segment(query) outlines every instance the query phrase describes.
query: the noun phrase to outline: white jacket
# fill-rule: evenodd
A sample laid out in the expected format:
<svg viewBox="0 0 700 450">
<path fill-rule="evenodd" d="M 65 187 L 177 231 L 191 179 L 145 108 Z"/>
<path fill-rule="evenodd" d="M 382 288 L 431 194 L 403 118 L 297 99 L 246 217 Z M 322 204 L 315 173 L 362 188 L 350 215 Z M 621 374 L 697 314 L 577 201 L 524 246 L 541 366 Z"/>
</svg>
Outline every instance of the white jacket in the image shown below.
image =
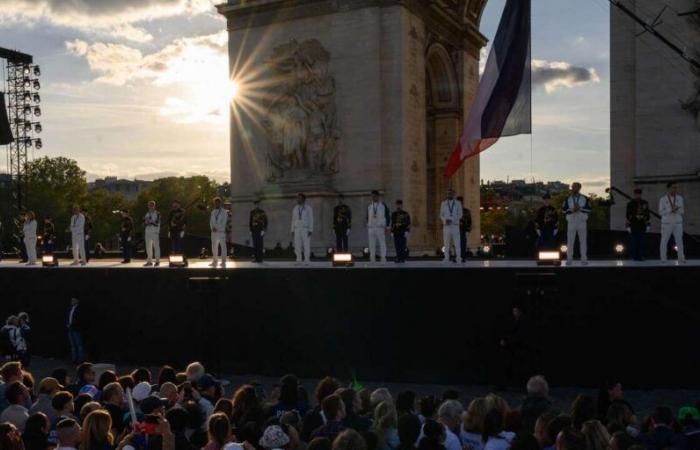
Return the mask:
<svg viewBox="0 0 700 450">
<path fill-rule="evenodd" d="M 659 202 L 659 213 L 662 217 L 661 222 L 663 224 L 679 224 L 683 223 L 684 207 L 683 199 L 679 194 L 674 197 L 669 195 L 664 195 Z M 673 211 L 674 204 L 677 209 L 675 213 Z"/>
<path fill-rule="evenodd" d="M 312 207 L 306 204 L 301 205 L 297 204 L 293 208 L 291 220 L 291 231 L 293 232 L 296 230 L 305 230 L 308 232 L 313 232 L 313 228 L 314 224 Z"/>
<path fill-rule="evenodd" d="M 591 209 L 589 200 L 585 195 L 579 194 L 575 196 L 571 194 L 564 202 L 562 209 L 566 215 L 567 223 L 580 223 L 587 222 Z M 575 206 L 579 206 L 579 211 L 575 211 Z"/>
<path fill-rule="evenodd" d="M 36 220 L 32 220 L 32 221 L 24 223 L 23 228 L 24 237 L 27 238 L 32 239 L 36 239 L 37 237 L 37 224 Z"/>
<path fill-rule="evenodd" d="M 151 233 L 157 233 L 160 231 L 161 217 L 160 213 L 154 210 L 153 212 L 148 211 L 144 217 L 145 231 Z"/>
<path fill-rule="evenodd" d="M 212 233 L 225 233 L 226 229 L 226 225 L 228 218 L 228 214 L 227 210 L 222 207 L 218 209 L 213 209 L 210 216 L 210 228 Z"/>
<path fill-rule="evenodd" d="M 71 216 L 70 227 L 70 231 L 73 236 L 84 235 L 85 217 L 82 213 L 77 213 L 79 214 Z"/>
<path fill-rule="evenodd" d="M 390 226 L 389 212 L 386 206 L 383 202 L 373 202 L 368 206 L 367 211 L 367 228 L 382 228 Z"/>
<path fill-rule="evenodd" d="M 461 202 L 455 199 L 451 200 L 446 199 L 442 202 L 440 210 L 440 218 L 444 226 L 459 226 L 463 213 L 463 207 Z M 450 219 L 451 224 L 446 223 Z"/>
</svg>

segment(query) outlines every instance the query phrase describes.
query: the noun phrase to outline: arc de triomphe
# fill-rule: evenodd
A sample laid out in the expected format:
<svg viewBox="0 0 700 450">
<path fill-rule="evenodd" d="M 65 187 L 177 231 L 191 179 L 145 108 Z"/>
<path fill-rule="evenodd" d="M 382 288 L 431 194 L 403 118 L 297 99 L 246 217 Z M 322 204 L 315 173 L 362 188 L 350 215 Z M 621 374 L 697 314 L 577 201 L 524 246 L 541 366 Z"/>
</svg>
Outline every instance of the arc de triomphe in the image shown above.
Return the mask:
<svg viewBox="0 0 700 450">
<path fill-rule="evenodd" d="M 312 245 L 318 251 L 333 246 L 332 213 L 337 192 L 342 192 L 353 211 L 352 249 L 357 250 L 367 245 L 364 218 L 370 190 L 379 189 L 392 210 L 396 199 L 402 198 L 414 221 L 409 245 L 414 254 L 433 254 L 442 242 L 438 208 L 448 186 L 454 186 L 472 212 L 474 228 L 470 236 L 470 249 L 479 246 L 479 158 L 470 159 L 455 177 L 449 180 L 444 177 L 445 164 L 457 141 L 478 84 L 480 51 L 487 41 L 478 30 L 486 0 L 231 0 L 217 8 L 227 19 L 231 76 L 239 85 L 239 94 L 232 106 L 231 131 L 231 193 L 234 212 L 234 241 L 248 242 L 248 213 L 255 198 L 260 198 L 271 222 L 265 242 L 268 248 L 279 242 L 284 248 L 292 240 L 289 233 L 291 213 L 297 192 L 305 192 L 314 210 L 315 230 Z"/>
</svg>

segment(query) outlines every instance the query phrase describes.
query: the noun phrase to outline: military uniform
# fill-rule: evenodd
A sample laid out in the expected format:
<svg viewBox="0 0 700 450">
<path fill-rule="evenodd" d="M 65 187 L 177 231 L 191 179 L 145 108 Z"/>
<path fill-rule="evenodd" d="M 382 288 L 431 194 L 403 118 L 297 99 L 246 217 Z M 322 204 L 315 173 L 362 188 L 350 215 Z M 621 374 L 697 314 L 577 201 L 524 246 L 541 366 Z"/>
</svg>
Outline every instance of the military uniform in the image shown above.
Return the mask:
<svg viewBox="0 0 700 450">
<path fill-rule="evenodd" d="M 650 225 L 650 213 L 648 201 L 641 199 L 634 199 L 627 203 L 626 212 L 626 220 L 627 228 L 630 234 L 630 252 L 633 259 L 639 261 L 643 260 L 644 257 L 645 235 Z"/>
<path fill-rule="evenodd" d="M 84 230 L 84 248 L 85 258 L 86 264 L 90 259 L 90 252 L 89 247 L 90 236 L 92 235 L 93 225 L 91 218 L 88 214 L 84 214 L 85 219 Z"/>
<path fill-rule="evenodd" d="M 542 250 L 553 250 L 557 248 L 558 225 L 559 217 L 556 208 L 550 205 L 543 205 L 538 209 L 535 221 L 538 238 L 538 248 Z"/>
<path fill-rule="evenodd" d="M 168 217 L 169 235 L 171 242 L 171 254 L 183 254 L 183 241 L 186 223 L 185 208 L 179 207 L 171 210 Z"/>
<path fill-rule="evenodd" d="M 127 263 L 131 262 L 132 245 L 133 227 L 133 219 L 128 215 L 122 218 L 121 222 L 120 231 L 120 239 L 122 247 L 123 263 Z"/>
<path fill-rule="evenodd" d="M 54 250 L 56 236 L 55 235 L 55 227 L 53 222 L 45 222 L 43 230 L 42 239 L 43 250 L 44 254 L 52 254 Z"/>
<path fill-rule="evenodd" d="M 333 225 L 336 237 L 336 250 L 339 252 L 347 252 L 349 248 L 348 237 L 352 222 L 352 217 L 351 210 L 348 205 L 341 203 L 334 208 Z"/>
<path fill-rule="evenodd" d="M 254 253 L 254 261 L 259 263 L 263 261 L 264 249 L 264 235 L 267 229 L 268 221 L 265 211 L 258 207 L 256 207 L 250 212 L 249 225 L 250 232 L 252 237 Z"/>
<path fill-rule="evenodd" d="M 468 235 L 472 229 L 472 219 L 470 210 L 466 208 L 463 208 L 463 212 L 460 221 L 460 244 L 462 259 L 463 263 L 466 260 L 468 251 Z"/>
<path fill-rule="evenodd" d="M 391 230 L 394 241 L 396 253 L 396 262 L 401 263 L 405 262 L 408 255 L 407 239 L 410 232 L 411 220 L 409 213 L 402 209 L 393 212 L 391 218 Z"/>
</svg>

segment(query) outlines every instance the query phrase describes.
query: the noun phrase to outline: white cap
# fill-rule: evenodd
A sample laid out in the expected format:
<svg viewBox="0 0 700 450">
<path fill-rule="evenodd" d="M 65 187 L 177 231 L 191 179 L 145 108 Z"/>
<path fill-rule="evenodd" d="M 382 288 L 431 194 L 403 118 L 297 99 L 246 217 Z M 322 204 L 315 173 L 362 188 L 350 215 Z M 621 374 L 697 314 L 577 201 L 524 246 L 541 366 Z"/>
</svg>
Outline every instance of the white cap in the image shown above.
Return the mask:
<svg viewBox="0 0 700 450">
<path fill-rule="evenodd" d="M 152 389 L 151 385 L 147 382 L 144 381 L 139 383 L 133 388 L 132 392 L 132 396 L 135 401 L 139 402 L 150 396 Z"/>
</svg>

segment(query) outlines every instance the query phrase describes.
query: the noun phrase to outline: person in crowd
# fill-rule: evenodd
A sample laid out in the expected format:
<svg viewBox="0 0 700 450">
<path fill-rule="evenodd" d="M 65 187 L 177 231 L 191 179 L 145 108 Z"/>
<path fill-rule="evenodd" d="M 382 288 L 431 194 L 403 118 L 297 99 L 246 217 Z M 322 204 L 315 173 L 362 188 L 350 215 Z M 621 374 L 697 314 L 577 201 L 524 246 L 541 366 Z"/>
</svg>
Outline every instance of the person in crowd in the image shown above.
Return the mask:
<svg viewBox="0 0 700 450">
<path fill-rule="evenodd" d="M 417 415 L 410 413 L 399 414 L 397 429 L 399 444 L 396 450 L 416 450 L 416 443 L 419 439 L 422 426 L 422 423 Z"/>
<path fill-rule="evenodd" d="M 556 441 L 556 450 L 589 450 L 586 446 L 586 439 L 582 432 L 572 426 L 567 426 L 558 435 Z"/>
<path fill-rule="evenodd" d="M 311 440 L 307 446 L 307 450 L 332 450 L 333 443 L 327 438 L 323 438 L 319 437 Z"/>
<path fill-rule="evenodd" d="M 581 394 L 576 397 L 571 406 L 570 414 L 572 419 L 574 429 L 581 430 L 584 423 L 595 418 L 596 416 L 596 407 L 594 399 L 589 395 Z"/>
<path fill-rule="evenodd" d="M 111 370 L 106 370 L 98 377 L 97 387 L 99 392 L 102 392 L 107 385 L 111 383 L 117 382 L 118 378 L 115 372 Z"/>
<path fill-rule="evenodd" d="M 549 385 L 545 377 L 541 375 L 535 375 L 528 380 L 526 387 L 527 395 L 523 401 L 521 407 L 523 430 L 527 432 L 533 432 L 535 428 L 535 424 L 538 418 L 544 413 L 552 409 L 552 402 L 549 396 Z"/>
<path fill-rule="evenodd" d="M 609 444 L 609 450 L 630 450 L 634 447 L 638 447 L 637 440 L 624 431 L 618 431 L 613 434 Z"/>
<path fill-rule="evenodd" d="M 22 323 L 19 316 L 13 316 L 8 317 L 5 325 L 0 330 L 0 334 L 6 338 L 10 345 L 12 352 L 11 358 L 20 361 L 23 366 L 27 366 L 30 360 L 29 345 L 28 341 L 31 334 L 31 330 L 27 322 Z"/>
<path fill-rule="evenodd" d="M 333 215 L 333 227 L 336 238 L 336 251 L 339 252 L 344 253 L 349 251 L 349 239 L 352 223 L 352 213 L 350 208 L 344 201 L 344 195 L 340 192 L 337 196 L 337 204 L 334 208 Z"/>
<path fill-rule="evenodd" d="M 286 427 L 276 424 L 266 427 L 261 438 L 258 443 L 262 447 L 266 450 L 285 449 L 289 448 L 292 441 L 289 435 L 285 431 Z"/>
<path fill-rule="evenodd" d="M 416 398 L 416 393 L 411 390 L 400 391 L 396 398 L 395 402 L 398 416 L 400 417 L 405 414 L 415 414 Z"/>
<path fill-rule="evenodd" d="M 76 382 L 72 385 L 68 387 L 68 390 L 75 396 L 79 395 L 84 387 L 88 385 L 94 386 L 96 382 L 96 373 L 94 369 L 93 364 L 89 362 L 83 362 L 77 366 L 76 371 Z"/>
<path fill-rule="evenodd" d="M 373 426 L 373 431 L 378 438 L 378 443 L 377 450 L 393 450 L 397 449 L 400 443 L 398 433 L 398 415 L 393 402 L 389 401 L 384 401 L 378 405 L 375 410 Z"/>
<path fill-rule="evenodd" d="M 231 421 L 234 428 L 242 428 L 248 423 L 254 423 L 259 426 L 262 423 L 263 417 L 261 405 L 254 386 L 250 385 L 243 385 L 236 390 L 233 396 L 233 409 Z"/>
<path fill-rule="evenodd" d="M 463 208 L 462 203 L 455 199 L 455 194 L 454 190 L 450 188 L 447 193 L 447 198 L 441 203 L 440 212 L 440 218 L 443 224 L 444 258 L 444 262 L 449 262 L 450 258 L 451 249 L 454 244 L 456 256 L 455 262 L 462 261 L 463 257 L 461 250 L 462 246 L 460 236 L 460 223 L 463 213 Z"/>
<path fill-rule="evenodd" d="M 572 422 L 570 416 L 561 414 L 554 418 L 548 423 L 546 431 L 547 435 L 547 441 L 552 445 L 544 448 L 547 450 L 551 450 L 555 448 L 558 437 L 561 431 L 568 427 L 572 427 Z"/>
<path fill-rule="evenodd" d="M 338 434 L 338 435 L 333 441 L 332 450 L 368 450 L 367 444 L 361 435 L 357 431 L 353 430 L 346 430 Z"/>
<path fill-rule="evenodd" d="M 73 395 L 67 391 L 59 391 L 53 395 L 51 401 L 52 407 L 55 412 L 56 420 L 54 423 L 62 418 L 74 418 L 75 407 Z"/>
<path fill-rule="evenodd" d="M 215 413 L 210 416 L 207 426 L 208 441 L 202 450 L 222 450 L 226 443 L 228 443 L 231 439 L 231 425 L 227 416 L 222 413 Z"/>
<path fill-rule="evenodd" d="M 464 410 L 460 402 L 456 400 L 447 400 L 441 404 L 437 411 L 438 422 L 444 427 L 444 445 L 447 450 L 459 450 L 463 447 L 459 437 L 462 423 L 462 417 Z M 425 424 L 421 433 L 421 439 L 425 434 Z"/>
<path fill-rule="evenodd" d="M 682 427 L 682 431 L 685 436 L 688 450 L 696 450 L 700 449 L 700 413 L 696 407 L 685 406 L 680 408 L 678 412 L 678 424 Z"/>
<path fill-rule="evenodd" d="M 86 265 L 85 246 L 85 216 L 83 215 L 79 206 L 75 205 L 73 208 L 73 214 L 70 220 L 70 226 L 69 230 L 71 234 L 72 241 L 71 244 L 73 256 L 73 261 L 71 265 L 75 266 L 79 265 Z"/>
<path fill-rule="evenodd" d="M 325 419 L 325 423 L 311 434 L 310 438 L 325 437 L 331 440 L 334 440 L 336 436 L 346 429 L 342 422 L 345 417 L 345 411 L 344 404 L 341 397 L 336 393 L 325 398 L 322 404 L 322 408 Z"/>
<path fill-rule="evenodd" d="M 37 265 L 37 224 L 36 217 L 33 211 L 27 211 L 25 214 L 25 219 L 23 225 L 23 229 L 24 243 L 27 253 L 28 260 L 27 265 L 32 266 Z"/>
<path fill-rule="evenodd" d="M 460 439 L 463 446 L 467 446 L 472 450 L 483 450 L 483 425 L 487 410 L 486 402 L 484 398 L 477 398 L 471 401 L 464 416 L 460 431 Z"/>
<path fill-rule="evenodd" d="M 361 401 L 359 396 L 355 390 L 351 388 L 346 388 L 340 390 L 337 392 L 343 400 L 346 414 L 343 423 L 346 428 L 354 429 L 360 433 L 363 434 L 369 431 L 372 426 L 372 421 L 370 418 L 362 416 L 358 413 L 361 407 Z M 376 424 L 376 411 L 375 413 L 375 426 Z"/>
<path fill-rule="evenodd" d="M 171 205 L 171 209 L 168 216 L 168 234 L 171 241 L 171 254 L 180 255 L 184 253 L 183 242 L 185 234 L 186 222 L 186 212 L 179 200 L 174 200 Z"/>
<path fill-rule="evenodd" d="M 366 225 L 367 223 L 370 262 L 376 262 L 376 249 L 379 245 L 380 253 L 380 258 L 382 263 L 386 262 L 387 247 L 386 246 L 386 233 L 390 228 L 391 222 L 390 211 L 386 204 L 380 200 L 380 193 L 375 190 L 371 192 L 371 202 L 367 208 Z"/>
<path fill-rule="evenodd" d="M 418 415 L 423 425 L 427 419 L 435 419 L 437 408 L 438 410 L 439 403 L 436 397 L 431 395 L 420 397 L 419 404 L 419 413 Z"/>
<path fill-rule="evenodd" d="M 74 398 L 74 413 L 77 418 L 82 422 L 85 417 L 81 416 L 82 410 L 85 405 L 93 401 L 89 393 L 81 392 Z M 92 386 L 86 385 L 85 389 L 86 389 Z"/>
<path fill-rule="evenodd" d="M 315 389 L 315 394 L 316 406 L 309 410 L 304 417 L 303 423 L 303 427 L 300 434 L 302 439 L 308 442 L 310 437 L 314 430 L 315 430 L 324 424 L 325 420 L 323 415 L 321 406 L 325 398 L 335 393 L 340 387 L 340 382 L 335 378 L 327 376 L 320 380 Z"/>
<path fill-rule="evenodd" d="M 43 413 L 52 425 L 57 419 L 57 414 L 51 403 L 51 399 L 54 394 L 64 389 L 55 378 L 48 377 L 41 380 L 38 389 L 38 395 L 36 400 L 33 404 L 29 411 L 30 414 Z"/>
<path fill-rule="evenodd" d="M 591 208 L 589 198 L 580 193 L 582 186 L 579 182 L 574 182 L 571 187 L 571 193 L 564 201 L 562 209 L 566 216 L 567 224 L 567 262 L 569 265 L 573 264 L 576 238 L 578 236 L 581 261 L 583 265 L 588 265 L 587 248 L 587 223 Z"/>
<path fill-rule="evenodd" d="M 391 217 L 391 231 L 394 241 L 396 256 L 395 263 L 404 263 L 408 256 L 408 250 L 407 241 L 411 228 L 411 218 L 409 213 L 403 209 L 403 201 L 399 199 L 396 202 L 396 208 Z"/>
<path fill-rule="evenodd" d="M 145 382 L 151 385 L 152 379 L 151 371 L 143 367 L 140 367 L 132 371 L 131 375 L 134 380 L 137 384 L 143 382 Z"/>
<path fill-rule="evenodd" d="M 598 420 L 589 420 L 583 423 L 581 427 L 581 431 L 585 437 L 586 443 L 585 450 L 607 450 L 611 437 L 604 425 Z M 574 418 L 574 424 L 576 421 Z"/>
<path fill-rule="evenodd" d="M 130 215 L 128 209 L 122 209 L 120 212 L 121 219 L 119 236 L 122 249 L 122 255 L 123 257 L 122 264 L 131 263 L 133 230 L 134 228 L 133 220 Z"/>
<path fill-rule="evenodd" d="M 10 405 L 6 395 L 6 390 L 13 382 L 22 382 L 23 378 L 22 364 L 18 361 L 5 362 L 0 369 L 0 375 L 2 378 L 2 383 L 0 383 L 0 413 Z"/>
<path fill-rule="evenodd" d="M 90 238 L 92 234 L 93 228 L 93 221 L 86 208 L 82 208 L 82 212 L 85 218 L 84 227 L 84 243 L 83 245 L 85 253 L 85 261 L 87 264 L 90 260 Z"/>
<path fill-rule="evenodd" d="M 303 417 L 306 413 L 308 409 L 308 406 L 304 400 L 300 398 L 299 389 L 300 388 L 298 378 L 292 374 L 287 374 L 280 379 L 280 394 L 278 402 L 276 404 L 272 405 L 269 411 L 270 415 L 274 417 L 280 417 L 285 412 L 290 411 L 294 411 Z"/>
<path fill-rule="evenodd" d="M 144 218 L 144 224 L 145 230 L 144 232 L 147 260 L 144 266 L 149 267 L 153 266 L 158 267 L 160 264 L 160 236 L 161 216 L 160 212 L 156 210 L 156 203 L 152 200 L 148 202 L 147 208 L 148 208 Z"/>
<path fill-rule="evenodd" d="M 482 434 L 482 441 L 484 444 L 484 450 L 507 450 L 510 446 L 510 441 L 504 433 L 504 417 L 502 412 L 497 409 L 492 409 L 485 415 Z"/>
<path fill-rule="evenodd" d="M 158 392 L 158 396 L 166 401 L 167 403 L 166 409 L 176 406 L 179 402 L 179 393 L 177 385 L 171 382 L 166 382 L 161 384 Z"/>
<path fill-rule="evenodd" d="M 683 450 L 687 448 L 687 440 L 684 434 L 677 431 L 677 426 L 672 412 L 670 408 L 663 406 L 658 406 L 654 411 L 650 418 L 649 427 L 648 431 L 640 434 L 638 438 L 640 443 L 648 450 L 672 449 Z"/>
<path fill-rule="evenodd" d="M 644 258 L 645 236 L 650 231 L 650 211 L 648 202 L 642 198 L 642 188 L 634 188 L 634 198 L 629 201 L 626 207 L 626 227 L 629 234 L 630 232 L 630 253 L 632 258 L 636 261 L 642 261 Z"/>
<path fill-rule="evenodd" d="M 659 200 L 659 213 L 661 216 L 661 232 L 660 251 L 661 261 L 666 263 L 668 252 L 668 244 L 671 236 L 673 236 L 677 250 L 678 259 L 679 263 L 685 263 L 684 245 L 683 238 L 683 217 L 685 213 L 683 197 L 678 194 L 678 189 L 677 184 L 670 181 L 667 185 L 667 194 Z"/>
<path fill-rule="evenodd" d="M 226 227 L 228 220 L 228 212 L 222 207 L 222 201 L 218 196 L 213 201 L 213 207 L 210 216 L 210 221 L 212 257 L 212 262 L 209 267 L 217 267 L 220 255 L 221 258 L 221 267 L 226 267 L 227 252 L 226 235 Z"/>
<path fill-rule="evenodd" d="M 51 217 L 47 215 L 44 219 L 42 235 L 42 246 L 44 255 L 49 255 L 53 254 L 55 248 L 56 236 L 55 226 Z"/>
<path fill-rule="evenodd" d="M 522 433 L 515 436 L 510 446 L 510 450 L 540 450 L 538 442 L 536 438 L 531 434 L 526 434 Z"/>
<path fill-rule="evenodd" d="M 56 434 L 58 442 L 57 450 L 77 450 L 81 439 L 81 426 L 73 419 L 67 418 L 60 421 L 56 424 Z"/>
<path fill-rule="evenodd" d="M 231 399 L 225 398 L 219 398 L 214 406 L 213 413 L 223 413 L 231 420 L 233 412 L 233 403 Z"/>
<path fill-rule="evenodd" d="M 614 402 L 609 407 L 606 416 L 607 429 L 611 435 L 617 431 L 624 431 L 630 433 L 631 435 L 635 435 L 639 432 L 636 431 L 637 423 L 636 417 L 626 402 Z"/>
<path fill-rule="evenodd" d="M 264 236 L 267 230 L 268 224 L 268 220 L 266 212 L 260 207 L 260 200 L 256 199 L 253 204 L 253 208 L 250 212 L 249 221 L 249 228 L 251 235 L 253 246 L 253 252 L 254 256 L 253 261 L 257 263 L 262 263 L 264 255 Z"/>
<path fill-rule="evenodd" d="M 374 411 L 379 404 L 384 401 L 394 401 L 390 391 L 386 388 L 381 387 L 373 390 L 370 397 L 372 416 L 374 413 Z"/>
<path fill-rule="evenodd" d="M 21 435 L 21 431 L 15 426 L 11 423 L 7 422 L 2 422 L 4 423 L 0 423 L 0 448 L 3 450 L 25 450 Z"/>
<path fill-rule="evenodd" d="M 101 410 L 97 410 L 88 414 L 83 423 L 81 441 L 79 450 L 113 450 L 115 442 L 112 432 L 112 427 L 111 416 L 107 411 Z"/>
<path fill-rule="evenodd" d="M 7 386 L 5 390 L 5 396 L 9 405 L 4 409 L 0 415 L 0 422 L 8 422 L 13 424 L 20 432 L 24 431 L 26 421 L 29 417 L 28 409 L 26 406 L 31 400 L 30 392 L 24 384 L 20 381 L 14 381 Z"/>
<path fill-rule="evenodd" d="M 68 315 L 66 324 L 71 352 L 72 361 L 76 364 L 83 362 L 85 357 L 84 353 L 83 338 L 83 321 L 81 315 L 80 301 L 75 297 L 71 299 L 71 306 Z"/>
<path fill-rule="evenodd" d="M 543 205 L 538 209 L 535 222 L 538 241 L 538 248 L 541 250 L 552 250 L 557 249 L 557 245 L 559 218 L 557 210 L 551 203 L 551 197 L 549 193 L 547 193 L 542 197 L 543 201 Z"/>
<path fill-rule="evenodd" d="M 598 417 L 601 422 L 606 423 L 606 419 L 608 412 L 610 406 L 615 403 L 623 403 L 629 405 L 624 399 L 624 393 L 621 382 L 614 380 L 610 382 L 606 382 L 598 389 L 597 402 Z M 632 410 L 631 406 L 629 410 Z"/>
<path fill-rule="evenodd" d="M 93 411 L 100 409 L 103 409 L 100 403 L 93 401 L 88 401 L 87 403 L 83 404 L 80 408 L 78 417 L 81 422 L 87 417 L 87 415 Z"/>
<path fill-rule="evenodd" d="M 521 432 L 522 426 L 522 417 L 520 411 L 516 409 L 512 409 L 507 412 L 504 416 L 504 433 L 512 433 L 512 435 L 516 435 Z"/>
<path fill-rule="evenodd" d="M 418 450 L 448 450 L 445 444 L 446 438 L 446 428 L 441 424 L 431 419 L 427 419 L 423 425 L 418 442 Z"/>
<path fill-rule="evenodd" d="M 169 408 L 165 415 L 165 416 L 170 425 L 172 431 L 174 435 L 174 450 L 197 450 L 190 441 L 188 436 L 190 432 L 188 429 L 189 416 L 187 411 L 181 407 Z"/>
<path fill-rule="evenodd" d="M 535 423 L 534 431 L 534 435 L 539 445 L 539 448 L 542 449 L 552 448 L 556 442 L 552 441 L 548 432 L 548 428 L 550 424 L 557 416 L 550 411 L 544 413 L 538 417 Z"/>
<path fill-rule="evenodd" d="M 462 216 L 460 219 L 460 245 L 462 257 L 462 262 L 466 262 L 467 256 L 469 252 L 468 249 L 468 240 L 469 234 L 472 230 L 472 220 L 471 211 L 465 207 L 464 197 L 460 196 L 456 198 L 463 206 L 462 212 Z"/>
<path fill-rule="evenodd" d="M 156 390 L 159 390 L 162 385 L 166 383 L 172 383 L 177 384 L 177 372 L 171 365 L 165 365 L 160 368 L 158 373 Z"/>
<path fill-rule="evenodd" d="M 113 382 L 106 385 L 102 391 L 101 401 L 105 409 L 110 415 L 112 419 L 112 427 L 115 435 L 121 435 L 124 429 L 125 424 L 123 419 L 126 412 L 125 407 L 125 392 L 121 385 L 117 382 Z"/>
<path fill-rule="evenodd" d="M 300 192 L 297 196 L 297 203 L 294 207 L 292 212 L 291 231 L 294 237 L 294 247 L 297 263 L 301 263 L 303 258 L 304 263 L 308 264 L 310 262 L 311 250 L 310 240 L 314 227 L 313 211 L 310 205 L 306 205 L 306 195 Z"/>
</svg>

